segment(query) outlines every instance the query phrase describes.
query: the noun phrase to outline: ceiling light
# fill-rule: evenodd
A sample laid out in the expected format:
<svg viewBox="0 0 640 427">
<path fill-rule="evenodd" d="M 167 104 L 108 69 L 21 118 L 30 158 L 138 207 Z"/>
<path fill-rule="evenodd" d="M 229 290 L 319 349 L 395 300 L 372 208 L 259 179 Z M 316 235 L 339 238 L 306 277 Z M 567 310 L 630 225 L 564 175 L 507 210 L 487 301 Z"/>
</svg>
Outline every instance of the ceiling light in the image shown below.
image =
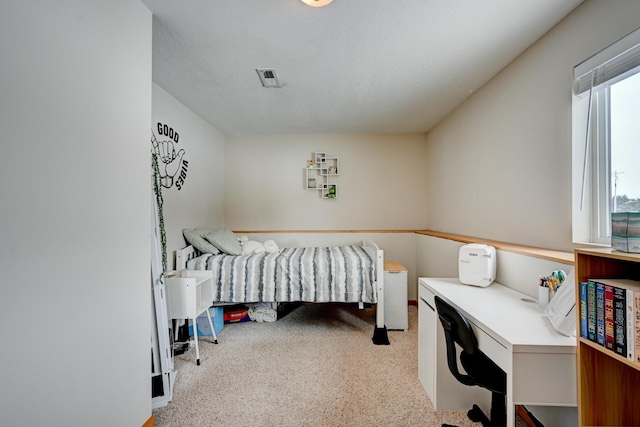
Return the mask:
<svg viewBox="0 0 640 427">
<path fill-rule="evenodd" d="M 304 3 L 309 6 L 316 7 L 322 7 L 327 5 L 333 1 L 334 0 L 300 0 Z"/>
</svg>

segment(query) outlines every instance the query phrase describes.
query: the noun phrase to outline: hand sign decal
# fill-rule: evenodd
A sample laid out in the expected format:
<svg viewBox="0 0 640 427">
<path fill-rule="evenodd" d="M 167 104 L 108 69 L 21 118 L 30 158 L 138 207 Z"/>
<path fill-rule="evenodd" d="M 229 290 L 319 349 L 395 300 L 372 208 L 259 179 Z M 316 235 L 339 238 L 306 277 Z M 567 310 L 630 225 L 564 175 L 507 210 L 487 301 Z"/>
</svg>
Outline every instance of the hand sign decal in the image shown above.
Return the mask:
<svg viewBox="0 0 640 427">
<path fill-rule="evenodd" d="M 185 181 L 188 164 L 187 160 L 184 158 L 185 154 L 185 150 L 181 149 L 177 151 L 174 145 L 174 141 L 168 140 L 158 141 L 152 130 L 151 140 L 153 153 L 157 156 L 159 162 L 162 186 L 166 188 L 171 188 L 175 182 L 177 189 L 180 190 Z"/>
</svg>

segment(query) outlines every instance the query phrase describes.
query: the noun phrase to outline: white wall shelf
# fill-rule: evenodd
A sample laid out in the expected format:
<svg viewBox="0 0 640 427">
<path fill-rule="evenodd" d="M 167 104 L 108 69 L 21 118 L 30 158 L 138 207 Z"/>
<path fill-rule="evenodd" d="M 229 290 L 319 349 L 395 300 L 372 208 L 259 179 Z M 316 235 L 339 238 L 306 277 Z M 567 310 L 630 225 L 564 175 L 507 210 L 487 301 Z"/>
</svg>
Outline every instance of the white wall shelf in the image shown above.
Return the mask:
<svg viewBox="0 0 640 427">
<path fill-rule="evenodd" d="M 330 177 L 338 176 L 340 170 L 338 157 L 327 157 L 325 152 L 315 152 L 313 158 L 313 164 L 309 164 L 305 171 L 305 189 L 310 190 L 316 190 L 321 191 L 321 197 L 329 199 L 337 198 L 337 184 L 329 182 Z"/>
</svg>

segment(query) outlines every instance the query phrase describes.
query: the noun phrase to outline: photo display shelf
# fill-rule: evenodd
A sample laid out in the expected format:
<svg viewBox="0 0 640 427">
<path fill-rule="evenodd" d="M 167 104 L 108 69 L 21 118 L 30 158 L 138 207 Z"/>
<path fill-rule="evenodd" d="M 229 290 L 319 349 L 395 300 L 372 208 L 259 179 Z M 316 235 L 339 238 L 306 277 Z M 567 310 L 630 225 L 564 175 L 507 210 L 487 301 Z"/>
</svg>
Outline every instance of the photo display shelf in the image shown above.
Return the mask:
<svg viewBox="0 0 640 427">
<path fill-rule="evenodd" d="M 305 188 L 308 190 L 316 190 L 321 191 L 321 197 L 327 199 L 332 199 L 337 198 L 337 185 L 334 183 L 330 183 L 330 178 L 339 175 L 339 158 L 327 156 L 325 152 L 315 152 L 312 161 L 308 161 L 307 169 L 305 167 Z"/>
</svg>

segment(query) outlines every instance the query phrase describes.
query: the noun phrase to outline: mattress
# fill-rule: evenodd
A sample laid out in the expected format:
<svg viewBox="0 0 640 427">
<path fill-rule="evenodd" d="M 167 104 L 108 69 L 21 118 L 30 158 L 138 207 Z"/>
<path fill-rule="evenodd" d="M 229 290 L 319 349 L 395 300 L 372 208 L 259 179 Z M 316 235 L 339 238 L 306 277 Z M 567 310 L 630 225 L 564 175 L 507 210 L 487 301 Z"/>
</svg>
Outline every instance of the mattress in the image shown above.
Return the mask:
<svg viewBox="0 0 640 427">
<path fill-rule="evenodd" d="M 277 253 L 266 253 L 236 256 L 204 254 L 187 262 L 187 269 L 206 269 L 213 271 L 214 293 L 214 302 L 229 303 L 274 302 L 346 302 L 377 303 L 375 288 L 375 261 L 362 246 L 347 246 L 294 248 L 283 248 Z"/>
</svg>

